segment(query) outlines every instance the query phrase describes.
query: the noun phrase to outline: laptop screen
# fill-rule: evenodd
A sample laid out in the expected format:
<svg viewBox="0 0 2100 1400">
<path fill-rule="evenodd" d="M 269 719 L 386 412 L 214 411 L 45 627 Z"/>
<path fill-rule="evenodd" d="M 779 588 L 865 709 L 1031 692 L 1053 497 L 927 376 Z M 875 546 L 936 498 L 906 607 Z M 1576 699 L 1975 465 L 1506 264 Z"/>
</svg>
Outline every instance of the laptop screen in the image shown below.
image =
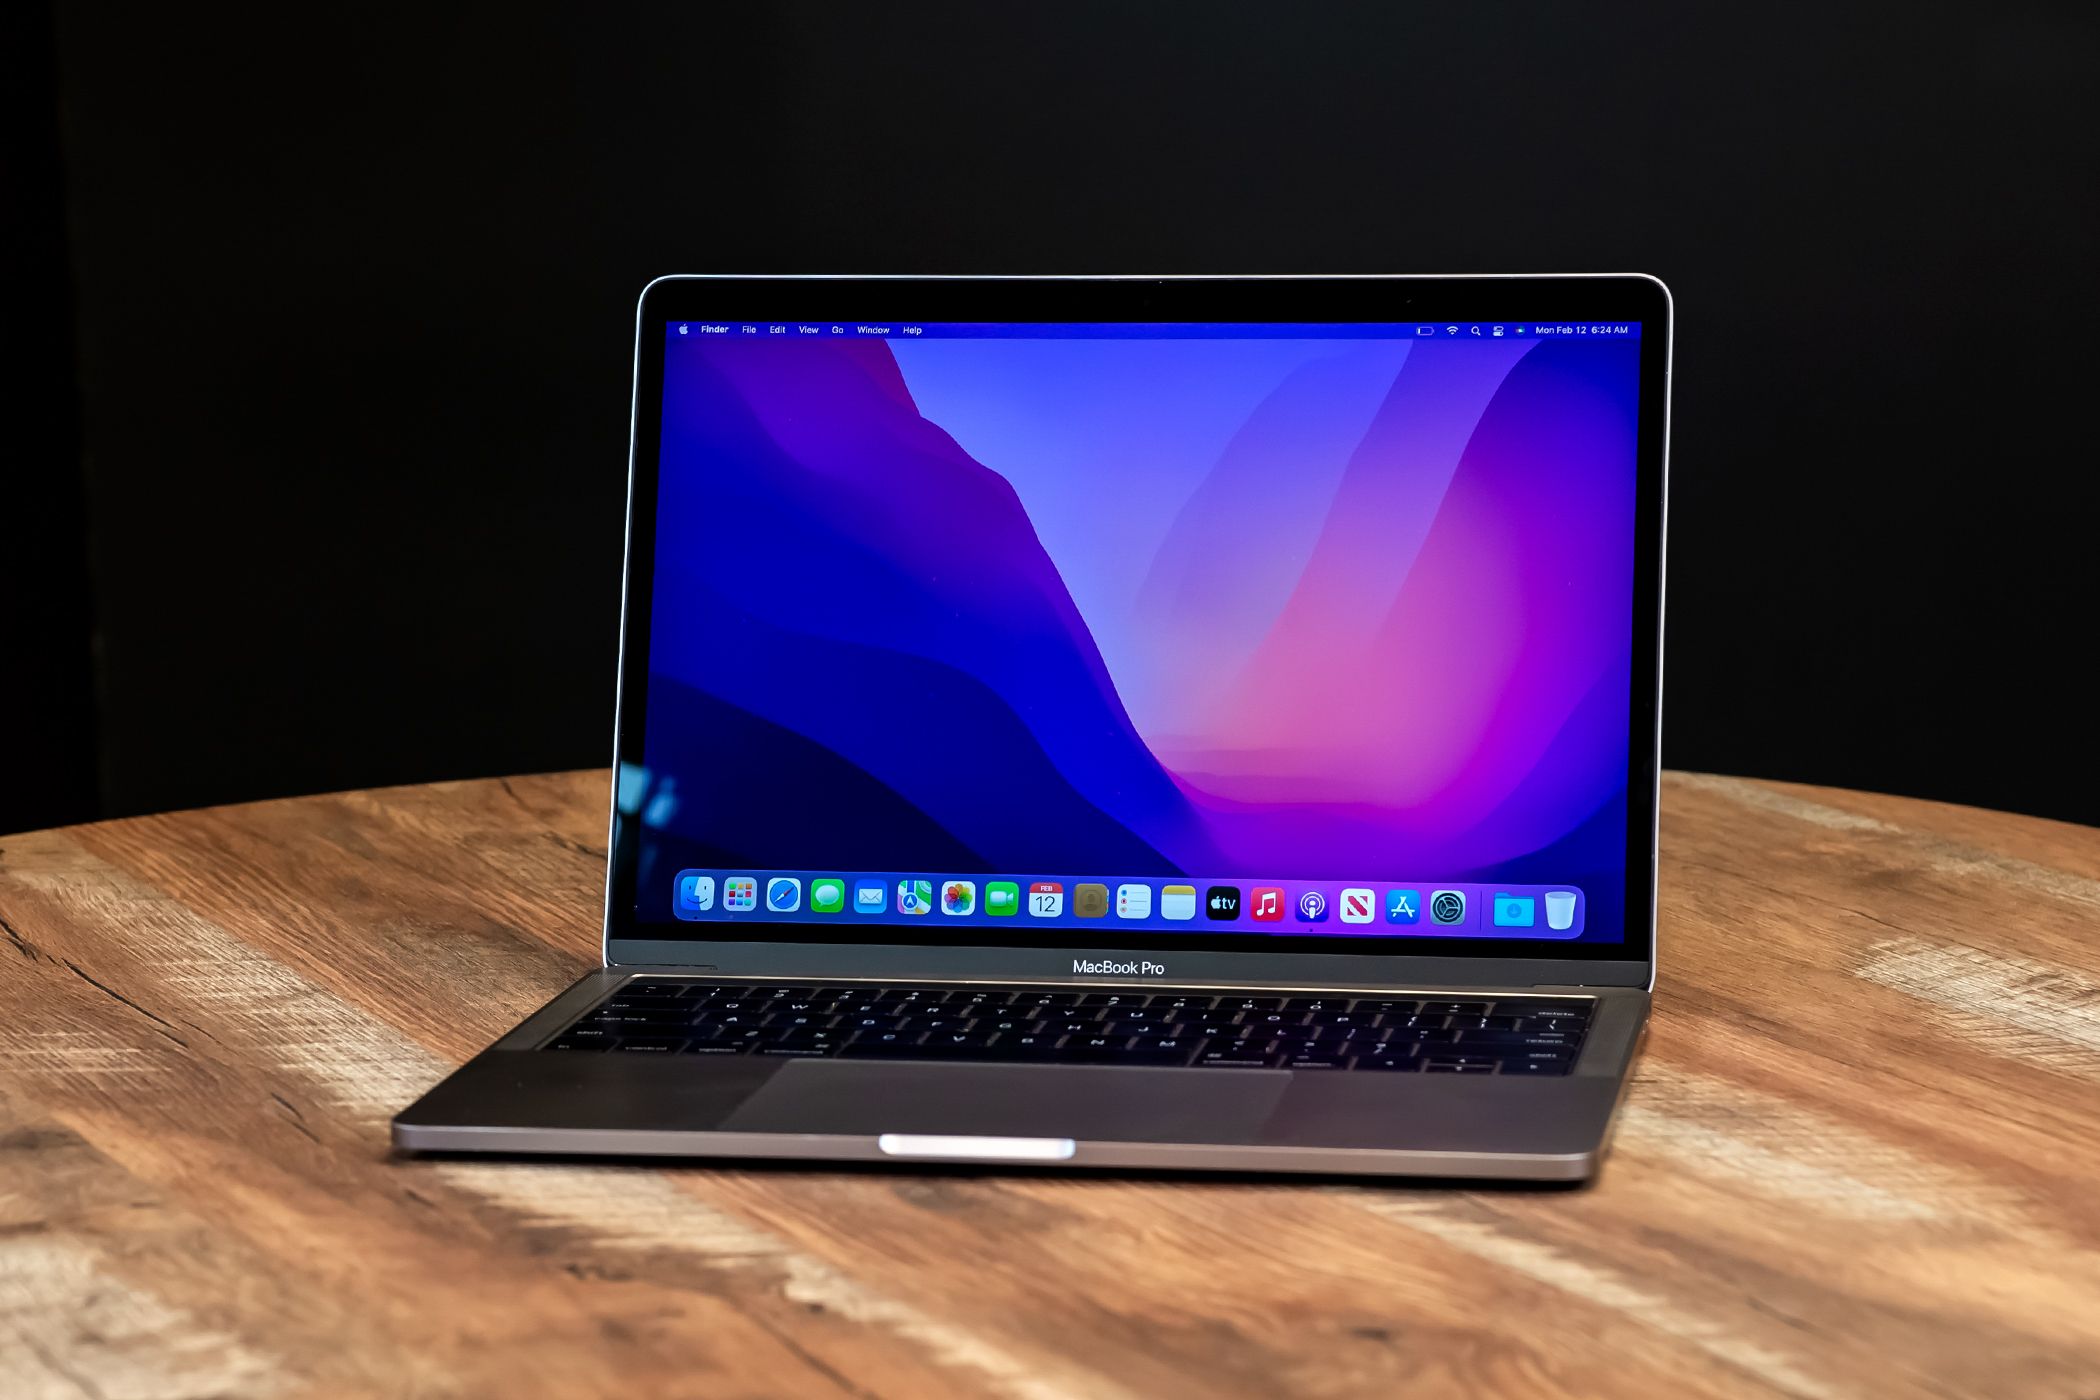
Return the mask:
<svg viewBox="0 0 2100 1400">
<path fill-rule="evenodd" d="M 1250 939 L 1360 940 L 1402 951 L 1430 940 L 1618 943 L 1628 927 L 1629 719 L 1636 644 L 1636 437 L 1642 324 L 1451 320 L 1383 324 L 1139 324 L 673 321 L 664 326 L 655 512 L 646 640 L 645 727 L 617 791 L 635 841 L 632 916 L 652 937 L 762 938 L 824 925 L 823 938 L 1248 947 Z"/>
</svg>

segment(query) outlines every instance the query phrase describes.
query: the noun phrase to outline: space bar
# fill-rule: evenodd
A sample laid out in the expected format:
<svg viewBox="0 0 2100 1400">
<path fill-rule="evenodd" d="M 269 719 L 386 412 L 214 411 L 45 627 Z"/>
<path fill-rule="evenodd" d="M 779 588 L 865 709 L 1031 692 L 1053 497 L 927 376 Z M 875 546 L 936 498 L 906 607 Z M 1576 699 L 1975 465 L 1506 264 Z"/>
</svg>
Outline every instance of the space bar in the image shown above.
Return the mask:
<svg viewBox="0 0 2100 1400">
<path fill-rule="evenodd" d="M 903 1060 L 1081 1064 L 1147 1066 L 1182 1066 L 1189 1061 L 1188 1051 L 1116 1050 L 1064 1050 L 1029 1047 L 911 1045 L 892 1043 L 853 1043 L 842 1048 L 838 1058 L 866 1058 Z"/>
</svg>

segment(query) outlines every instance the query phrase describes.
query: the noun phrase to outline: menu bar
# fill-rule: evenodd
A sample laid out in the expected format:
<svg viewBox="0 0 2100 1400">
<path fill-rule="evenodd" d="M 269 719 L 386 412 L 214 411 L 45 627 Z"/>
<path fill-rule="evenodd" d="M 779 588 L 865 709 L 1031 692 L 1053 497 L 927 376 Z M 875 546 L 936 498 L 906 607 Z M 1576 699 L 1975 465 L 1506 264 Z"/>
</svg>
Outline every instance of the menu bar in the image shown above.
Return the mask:
<svg viewBox="0 0 2100 1400">
<path fill-rule="evenodd" d="M 665 331 L 669 339 L 948 339 L 1403 339 L 1423 341 L 1456 341 L 1576 339 L 1639 339 L 1642 325 L 1636 321 L 1445 320 L 1432 322 L 1256 323 L 1029 323 L 1025 322 L 947 323 L 880 321 L 673 321 Z"/>
</svg>

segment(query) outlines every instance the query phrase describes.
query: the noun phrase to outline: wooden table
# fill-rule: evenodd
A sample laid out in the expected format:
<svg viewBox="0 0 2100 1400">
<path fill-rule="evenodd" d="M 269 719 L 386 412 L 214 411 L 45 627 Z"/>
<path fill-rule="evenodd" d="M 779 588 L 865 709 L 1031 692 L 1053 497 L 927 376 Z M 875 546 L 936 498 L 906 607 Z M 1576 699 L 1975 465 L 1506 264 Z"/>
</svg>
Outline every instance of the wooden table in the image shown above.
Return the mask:
<svg viewBox="0 0 2100 1400">
<path fill-rule="evenodd" d="M 386 1118 L 595 960 L 606 776 L 598 772 L 354 793 L 159 816 L 0 840 L 0 1396 L 443 1395 L 1159 1397 L 1255 1395 L 2100 1397 L 2100 831 L 1877 796 L 1687 775 L 1666 783 L 1661 978 L 1652 1035 L 1600 1185 L 1578 1191 L 406 1160 L 389 1153 Z"/>
</svg>

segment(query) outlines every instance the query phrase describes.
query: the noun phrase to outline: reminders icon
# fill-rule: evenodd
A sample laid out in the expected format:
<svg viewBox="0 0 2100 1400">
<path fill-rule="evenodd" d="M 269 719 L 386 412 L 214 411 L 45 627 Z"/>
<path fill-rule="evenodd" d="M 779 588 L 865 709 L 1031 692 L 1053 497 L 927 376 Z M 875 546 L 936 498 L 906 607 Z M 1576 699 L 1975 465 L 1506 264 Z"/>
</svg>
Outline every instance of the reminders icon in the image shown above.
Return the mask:
<svg viewBox="0 0 2100 1400">
<path fill-rule="evenodd" d="M 1196 889 L 1191 885 L 1168 885 L 1161 888 L 1160 913 L 1165 920 L 1176 921 L 1194 920 L 1196 912 Z"/>
</svg>

